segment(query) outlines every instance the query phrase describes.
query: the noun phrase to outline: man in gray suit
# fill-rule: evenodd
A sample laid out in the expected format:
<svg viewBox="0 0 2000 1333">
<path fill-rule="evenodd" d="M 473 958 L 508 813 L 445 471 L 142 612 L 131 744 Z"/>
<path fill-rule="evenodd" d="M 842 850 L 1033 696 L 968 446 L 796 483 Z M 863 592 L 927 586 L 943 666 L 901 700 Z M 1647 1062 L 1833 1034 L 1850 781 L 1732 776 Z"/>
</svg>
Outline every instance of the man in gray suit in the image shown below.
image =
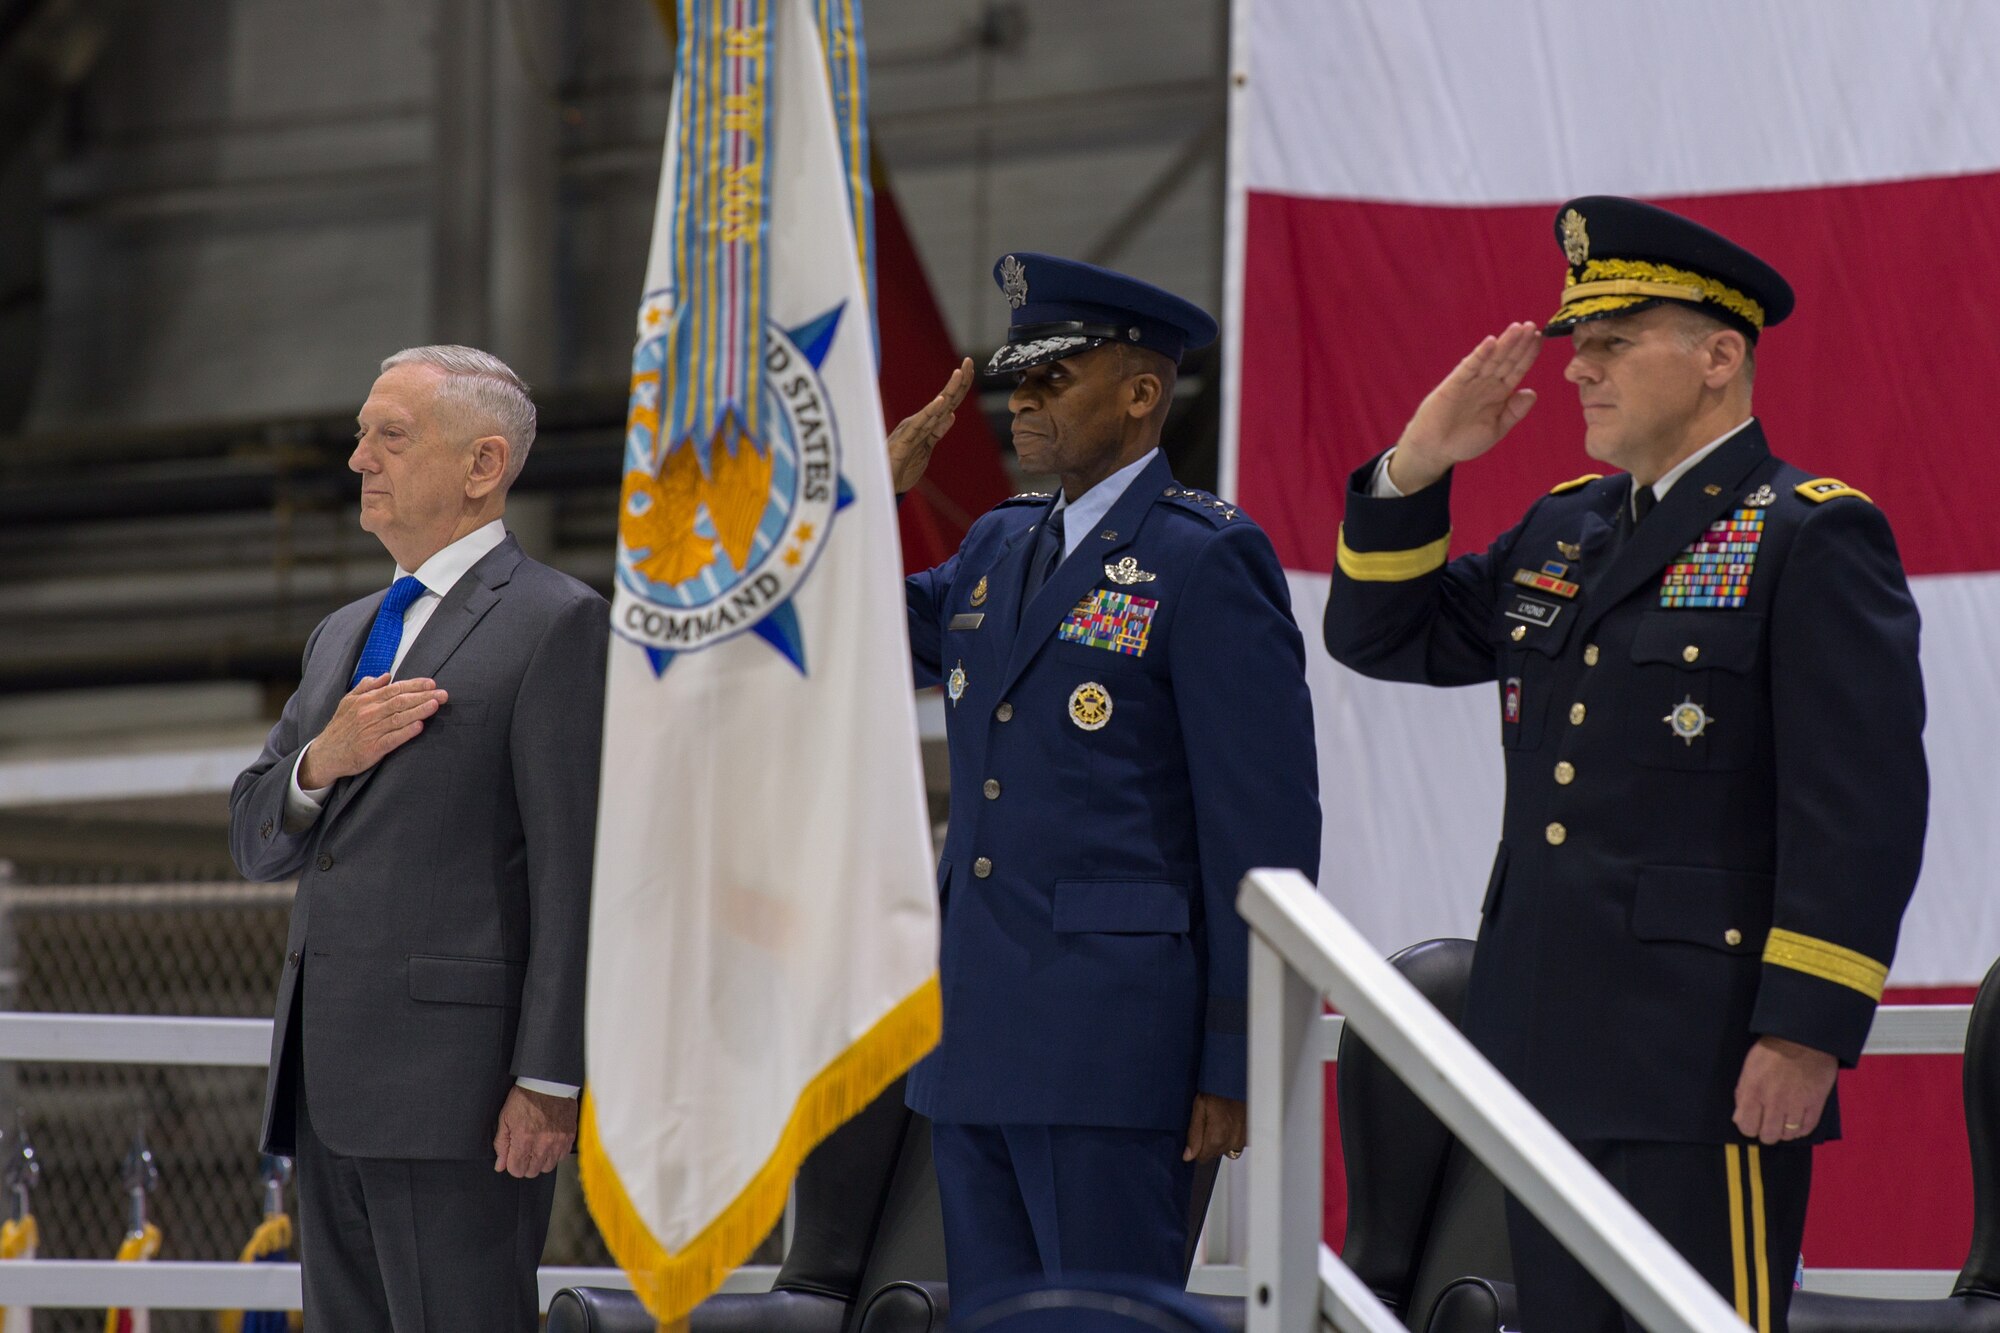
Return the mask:
<svg viewBox="0 0 2000 1333">
<path fill-rule="evenodd" d="M 248 879 L 299 878 L 277 1003 L 262 1146 L 296 1157 L 308 1326 L 324 1330 L 531 1330 L 537 1325 L 536 1271 L 548 1225 L 557 1162 L 572 1147 L 583 1068 L 584 976 L 608 627 L 606 603 L 589 588 L 526 557 L 502 524 L 505 499 L 534 439 L 535 412 L 524 385 L 499 359 L 466 347 L 421 347 L 388 357 L 362 410 L 350 467 L 361 476 L 361 523 L 395 558 L 397 582 L 328 616 L 307 640 L 300 686 L 231 796 L 231 854 Z"/>
</svg>

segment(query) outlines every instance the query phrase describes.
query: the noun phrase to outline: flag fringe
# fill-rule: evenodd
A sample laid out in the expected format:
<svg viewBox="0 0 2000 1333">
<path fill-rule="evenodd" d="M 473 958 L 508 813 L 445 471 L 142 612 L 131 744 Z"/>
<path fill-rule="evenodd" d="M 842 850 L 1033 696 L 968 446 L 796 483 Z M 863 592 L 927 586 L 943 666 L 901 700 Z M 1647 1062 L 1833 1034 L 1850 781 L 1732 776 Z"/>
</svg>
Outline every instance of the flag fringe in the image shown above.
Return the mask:
<svg viewBox="0 0 2000 1333">
<path fill-rule="evenodd" d="M 580 1175 L 586 1199 L 611 1254 L 631 1279 L 643 1303 L 663 1328 L 680 1321 L 749 1256 L 782 1216 L 794 1175 L 806 1156 L 839 1125 L 861 1111 L 938 1042 L 941 1031 L 941 992 L 934 974 L 805 1085 L 772 1153 L 732 1202 L 679 1253 L 670 1253 L 659 1243 L 632 1203 L 597 1134 L 591 1090 L 584 1090 L 579 1139 Z"/>
</svg>

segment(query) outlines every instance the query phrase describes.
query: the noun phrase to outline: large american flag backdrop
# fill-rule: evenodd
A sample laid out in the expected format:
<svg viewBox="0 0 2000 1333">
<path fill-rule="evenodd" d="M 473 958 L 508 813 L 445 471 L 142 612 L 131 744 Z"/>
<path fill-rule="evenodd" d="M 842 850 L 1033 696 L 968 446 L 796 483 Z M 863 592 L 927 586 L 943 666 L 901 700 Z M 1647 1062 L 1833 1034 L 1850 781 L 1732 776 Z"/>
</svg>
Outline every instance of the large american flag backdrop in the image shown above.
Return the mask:
<svg viewBox="0 0 2000 1333">
<path fill-rule="evenodd" d="M 1233 66 L 1228 384 L 1222 485 L 1273 537 L 1310 644 L 1325 813 L 1324 891 L 1386 952 L 1435 935 L 1471 935 L 1500 823 L 1502 780 L 1494 690 L 1438 691 L 1366 681 L 1333 664 L 1318 645 L 1346 474 L 1395 439 L 1422 395 L 1483 335 L 1554 311 L 1564 269 L 1550 223 L 1559 201 L 1591 192 L 1644 196 L 1721 230 L 1772 261 L 1796 285 L 1798 312 L 1761 345 L 1755 408 L 1780 456 L 1868 492 L 1891 519 L 1923 613 L 1933 797 L 1925 867 L 1893 966 L 1887 1002 L 1964 1001 L 2000 949 L 2000 403 L 2000 7 L 1974 0 L 1634 0 L 1616 5 L 1583 0 L 1237 0 Z M 1970 1187 L 1956 1057 L 1877 1057 L 1842 1078 L 1847 1140 L 1820 1153 L 1805 1252 L 1808 1266 L 1958 1268 L 1970 1239 Z M 1560 343 L 1531 372 L 1541 402 L 1509 439 L 1455 482 L 1454 554 L 1483 547 L 1552 484 L 1591 470 Z M 1336 1158 L 1327 1189 L 1329 1238 L 1338 1241 L 1345 1212 Z"/>
</svg>

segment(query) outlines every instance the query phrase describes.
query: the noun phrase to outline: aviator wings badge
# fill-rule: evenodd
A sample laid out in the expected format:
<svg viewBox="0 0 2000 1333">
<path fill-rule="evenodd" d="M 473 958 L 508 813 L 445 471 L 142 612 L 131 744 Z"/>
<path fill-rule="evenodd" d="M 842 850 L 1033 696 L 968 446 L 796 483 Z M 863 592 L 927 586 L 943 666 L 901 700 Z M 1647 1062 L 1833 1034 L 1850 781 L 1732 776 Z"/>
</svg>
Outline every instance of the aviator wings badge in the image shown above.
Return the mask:
<svg viewBox="0 0 2000 1333">
<path fill-rule="evenodd" d="M 1152 582 L 1157 578 L 1155 573 L 1142 570 L 1133 556 L 1126 556 L 1114 564 L 1109 562 L 1103 566 L 1106 577 L 1121 586 L 1130 586 L 1135 584 Z"/>
</svg>

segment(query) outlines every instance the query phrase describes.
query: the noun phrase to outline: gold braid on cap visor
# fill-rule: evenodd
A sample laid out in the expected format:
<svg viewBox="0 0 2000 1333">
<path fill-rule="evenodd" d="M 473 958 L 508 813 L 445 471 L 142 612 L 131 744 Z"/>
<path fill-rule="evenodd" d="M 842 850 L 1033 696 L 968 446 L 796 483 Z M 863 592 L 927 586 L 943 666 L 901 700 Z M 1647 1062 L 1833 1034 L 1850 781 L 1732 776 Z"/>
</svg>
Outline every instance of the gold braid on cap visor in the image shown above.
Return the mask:
<svg viewBox="0 0 2000 1333">
<path fill-rule="evenodd" d="M 1548 322 L 1555 323 L 1624 308 L 1642 300 L 1660 298 L 1719 305 L 1760 330 L 1765 326 L 1764 307 L 1741 292 L 1705 275 L 1668 265 L 1636 260 L 1607 259 L 1589 261 L 1580 272 L 1566 275 L 1562 307 Z"/>
</svg>

